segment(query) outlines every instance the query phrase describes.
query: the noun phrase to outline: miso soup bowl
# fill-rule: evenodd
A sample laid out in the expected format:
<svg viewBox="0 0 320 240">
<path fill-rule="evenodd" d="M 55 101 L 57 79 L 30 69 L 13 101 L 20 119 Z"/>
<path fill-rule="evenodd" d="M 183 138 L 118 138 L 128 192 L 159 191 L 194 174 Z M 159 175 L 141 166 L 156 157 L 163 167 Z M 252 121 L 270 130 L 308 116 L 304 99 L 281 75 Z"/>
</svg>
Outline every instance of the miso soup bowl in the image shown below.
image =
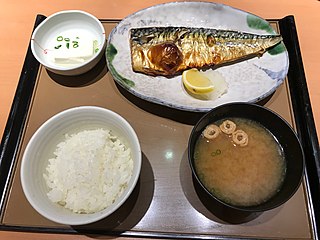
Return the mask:
<svg viewBox="0 0 320 240">
<path fill-rule="evenodd" d="M 299 140 L 295 132 L 292 128 L 281 116 L 265 107 L 259 105 L 248 103 L 231 103 L 219 106 L 213 109 L 203 116 L 195 125 L 191 133 L 188 144 L 188 154 L 189 162 L 196 185 L 204 192 L 210 200 L 214 201 L 220 205 L 236 210 L 248 212 L 261 212 L 275 208 L 287 202 L 294 194 L 300 186 L 304 170 L 304 154 Z M 216 121 L 228 118 L 235 118 L 233 117 L 249 119 L 258 122 L 273 134 L 283 151 L 286 164 L 286 173 L 281 187 L 275 195 L 268 200 L 258 205 L 248 206 L 237 206 L 223 201 L 208 190 L 201 181 L 195 169 L 194 154 L 197 140 L 206 126 Z"/>
</svg>

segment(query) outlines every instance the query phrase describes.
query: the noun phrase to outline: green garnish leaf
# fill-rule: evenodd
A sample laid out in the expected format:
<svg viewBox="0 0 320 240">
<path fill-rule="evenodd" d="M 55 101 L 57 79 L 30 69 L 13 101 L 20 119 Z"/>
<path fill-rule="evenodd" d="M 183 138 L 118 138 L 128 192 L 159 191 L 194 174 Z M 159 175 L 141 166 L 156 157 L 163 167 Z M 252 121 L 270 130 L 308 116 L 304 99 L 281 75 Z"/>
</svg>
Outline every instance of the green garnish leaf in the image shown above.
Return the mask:
<svg viewBox="0 0 320 240">
<path fill-rule="evenodd" d="M 73 48 L 75 48 L 79 47 L 79 45 L 78 41 L 72 41 L 73 45 Z"/>
<path fill-rule="evenodd" d="M 99 41 L 95 40 L 93 41 L 94 53 L 97 53 L 99 51 L 98 42 Z"/>
<path fill-rule="evenodd" d="M 217 156 L 221 154 L 221 150 L 219 149 L 217 149 L 217 150 L 211 153 L 212 158 L 213 157 Z"/>
</svg>

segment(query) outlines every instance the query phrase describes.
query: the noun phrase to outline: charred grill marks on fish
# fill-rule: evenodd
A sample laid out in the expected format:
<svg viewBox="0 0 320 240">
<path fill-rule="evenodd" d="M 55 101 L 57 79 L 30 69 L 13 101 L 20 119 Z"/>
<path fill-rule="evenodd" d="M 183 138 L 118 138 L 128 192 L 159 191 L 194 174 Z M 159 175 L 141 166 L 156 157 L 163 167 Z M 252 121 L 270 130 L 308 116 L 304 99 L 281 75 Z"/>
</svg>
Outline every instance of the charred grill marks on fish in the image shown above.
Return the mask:
<svg viewBox="0 0 320 240">
<path fill-rule="evenodd" d="M 154 76 L 161 75 L 170 77 L 184 70 L 191 68 L 201 68 L 210 67 L 221 64 L 231 62 L 253 55 L 261 56 L 266 50 L 282 41 L 281 35 L 260 35 L 242 32 L 213 29 L 197 28 L 175 27 L 152 27 L 148 28 L 135 28 L 130 30 L 130 40 L 132 67 L 134 71 L 143 73 Z"/>
</svg>

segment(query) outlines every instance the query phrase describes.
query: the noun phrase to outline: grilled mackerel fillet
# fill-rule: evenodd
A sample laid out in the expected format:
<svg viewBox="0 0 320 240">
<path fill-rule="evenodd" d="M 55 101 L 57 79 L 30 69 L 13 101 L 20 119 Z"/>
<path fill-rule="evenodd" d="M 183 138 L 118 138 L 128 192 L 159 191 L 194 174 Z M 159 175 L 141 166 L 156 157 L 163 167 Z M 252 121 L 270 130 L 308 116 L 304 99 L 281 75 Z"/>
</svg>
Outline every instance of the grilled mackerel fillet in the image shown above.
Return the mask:
<svg viewBox="0 0 320 240">
<path fill-rule="evenodd" d="M 261 56 L 266 50 L 282 41 L 281 35 L 259 35 L 243 32 L 222 30 L 199 28 L 173 27 L 150 27 L 148 28 L 136 28 L 130 30 L 130 40 L 132 67 L 134 71 L 154 76 L 160 75 L 169 77 L 177 74 L 184 70 L 191 68 L 196 68 L 201 69 L 211 67 L 215 65 L 236 61 L 245 58 L 253 56 Z"/>
</svg>

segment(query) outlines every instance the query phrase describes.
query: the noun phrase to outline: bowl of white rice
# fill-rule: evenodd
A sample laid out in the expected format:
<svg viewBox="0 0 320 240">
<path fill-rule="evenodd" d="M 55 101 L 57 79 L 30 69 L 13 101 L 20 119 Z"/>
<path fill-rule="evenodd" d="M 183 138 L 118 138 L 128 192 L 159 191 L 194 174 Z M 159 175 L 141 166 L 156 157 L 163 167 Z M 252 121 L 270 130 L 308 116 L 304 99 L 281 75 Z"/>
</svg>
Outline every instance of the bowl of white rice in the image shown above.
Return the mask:
<svg viewBox="0 0 320 240">
<path fill-rule="evenodd" d="M 34 209 L 44 217 L 54 222 L 67 225 L 82 225 L 92 223 L 105 218 L 116 211 L 130 196 L 137 183 L 141 169 L 141 150 L 138 138 L 133 128 L 122 116 L 108 109 L 92 106 L 82 106 L 65 110 L 55 115 L 42 124 L 29 141 L 23 154 L 20 172 L 22 188 L 27 199 Z"/>
</svg>

